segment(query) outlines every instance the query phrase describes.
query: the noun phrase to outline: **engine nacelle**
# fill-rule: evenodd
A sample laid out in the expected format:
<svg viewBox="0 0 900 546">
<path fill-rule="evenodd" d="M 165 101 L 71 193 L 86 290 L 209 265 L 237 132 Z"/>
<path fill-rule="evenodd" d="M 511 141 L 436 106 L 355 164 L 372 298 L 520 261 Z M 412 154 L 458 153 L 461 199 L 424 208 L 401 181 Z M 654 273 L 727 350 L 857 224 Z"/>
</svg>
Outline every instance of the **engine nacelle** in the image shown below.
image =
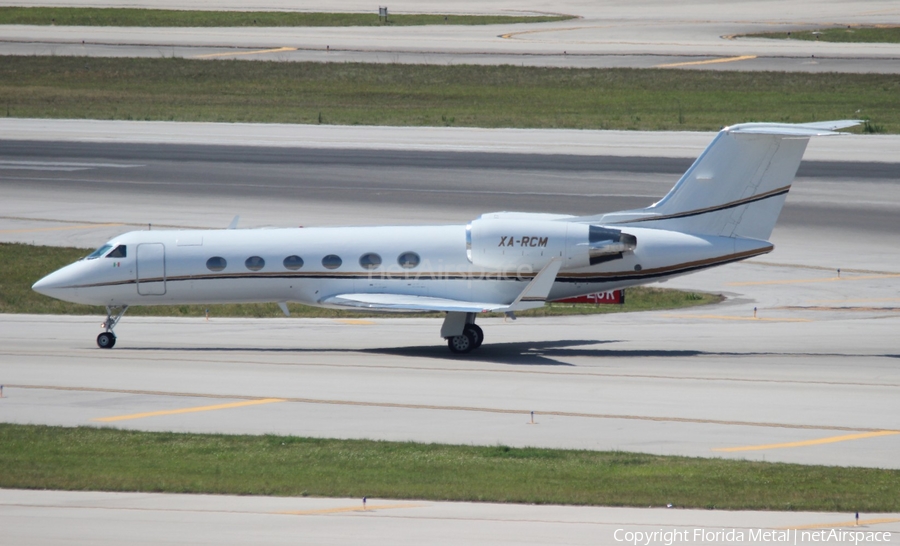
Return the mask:
<svg viewBox="0 0 900 546">
<path fill-rule="evenodd" d="M 467 225 L 467 256 L 474 266 L 503 271 L 509 274 L 537 272 L 555 258 L 561 258 L 563 262 L 562 269 L 574 269 L 622 258 L 623 254 L 635 250 L 637 243 L 636 237 L 617 229 L 561 220 L 549 220 L 543 215 L 508 217 L 485 215 Z"/>
</svg>

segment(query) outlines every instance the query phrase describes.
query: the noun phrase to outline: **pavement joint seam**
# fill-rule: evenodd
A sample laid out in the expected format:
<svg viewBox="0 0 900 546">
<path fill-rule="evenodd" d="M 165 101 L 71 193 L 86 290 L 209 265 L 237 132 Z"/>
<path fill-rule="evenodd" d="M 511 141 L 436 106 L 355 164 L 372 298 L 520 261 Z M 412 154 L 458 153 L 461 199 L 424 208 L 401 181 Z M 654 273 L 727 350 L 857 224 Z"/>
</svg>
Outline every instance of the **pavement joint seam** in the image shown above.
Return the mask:
<svg viewBox="0 0 900 546">
<path fill-rule="evenodd" d="M 266 362 L 266 366 L 289 366 L 404 370 L 447 372 L 477 372 L 503 374 L 521 374 L 584 377 L 647 379 L 686 381 L 727 382 L 839 386 L 855 386 L 885 388 L 900 388 L 900 384 L 892 383 L 874 383 L 839 381 L 804 381 L 788 379 L 759 379 L 723 377 L 677 376 L 642 374 L 620 374 L 596 372 L 547 371 L 531 370 L 487 369 L 480 368 L 412 366 L 385 365 L 336 364 L 309 362 L 305 363 L 287 362 Z M 192 362 L 207 363 L 257 365 L 257 361 L 233 360 L 192 359 Z M 0 356 L 54 356 L 46 353 L 30 352 L 5 353 L 0 352 Z M 131 357 L 131 360 L 146 362 L 168 362 L 169 359 Z M 786 356 L 782 354 L 764 355 L 757 353 L 741 354 L 731 352 L 726 356 Z M 851 357 L 889 357 L 893 355 L 836 355 Z M 41 386 L 22 386 L 22 388 L 59 388 L 64 389 L 69 387 Z M 820 355 L 802 355 L 805 356 L 836 356 L 827 354 Z M 71 354 L 70 358 L 78 357 Z"/>
<path fill-rule="evenodd" d="M 743 426 L 808 430 L 821 430 L 859 432 L 882 432 L 890 430 L 883 428 L 873 428 L 762 422 L 721 420 L 678 417 L 645 416 L 621 414 L 609 414 L 555 411 L 539 411 L 535 414 L 543 416 L 592 418 L 597 419 L 615 419 L 660 422 L 669 422 L 734 426 Z M 409 404 L 367 401 L 334 400 L 293 397 L 277 397 L 281 401 L 300 403 L 387 408 L 400 409 L 420 409 L 442 411 L 459 411 L 503 414 L 528 415 L 531 410 L 494 408 L 467 406 L 444 406 L 424 404 Z M 262 400 L 269 397 L 191 393 L 80 387 L 61 387 L 26 385 L 7 385 L 7 388 L 40 389 L 88 392 L 101 392 L 123 394 L 227 399 L 250 400 Z"/>
</svg>

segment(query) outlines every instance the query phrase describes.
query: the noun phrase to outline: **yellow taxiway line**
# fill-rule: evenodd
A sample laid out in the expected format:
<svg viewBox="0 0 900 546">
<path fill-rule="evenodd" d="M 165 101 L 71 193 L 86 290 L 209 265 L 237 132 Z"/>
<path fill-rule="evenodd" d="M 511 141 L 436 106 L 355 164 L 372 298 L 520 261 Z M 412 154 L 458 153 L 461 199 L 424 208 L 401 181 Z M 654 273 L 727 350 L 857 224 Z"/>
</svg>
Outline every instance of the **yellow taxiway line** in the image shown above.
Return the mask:
<svg viewBox="0 0 900 546">
<path fill-rule="evenodd" d="M 92 419 L 93 421 L 102 422 L 111 422 L 160 416 L 209 411 L 273 403 L 284 402 L 287 400 L 275 398 L 268 398 L 266 399 L 250 400 L 231 403 L 197 407 L 141 413 Z"/>
<path fill-rule="evenodd" d="M 287 515 L 320 515 L 351 512 L 368 512 L 378 510 L 412 508 L 424 506 L 420 504 L 406 504 L 393 504 L 369 505 L 364 508 L 362 506 L 340 507 L 324 509 L 293 511 L 282 511 L 276 513 Z"/>
<path fill-rule="evenodd" d="M 193 58 L 205 58 L 228 57 L 242 55 L 250 55 L 272 53 L 295 51 L 298 48 L 286 47 L 277 48 L 251 51 L 235 52 L 220 53 L 197 55 Z"/>
<path fill-rule="evenodd" d="M 690 66 L 714 64 L 751 60 L 758 57 L 754 55 L 743 55 L 745 56 L 740 56 L 707 60 L 701 61 L 695 61 L 663 64 L 654 66 L 654 68 L 670 68 L 686 66 Z"/>
<path fill-rule="evenodd" d="M 716 448 L 711 451 L 724 452 L 737 452 L 799 447 L 811 446 L 876 437 L 900 434 L 900 431 L 886 430 L 870 432 L 829 437 L 811 440 L 776 444 L 772 444 L 726 448 Z"/>
</svg>

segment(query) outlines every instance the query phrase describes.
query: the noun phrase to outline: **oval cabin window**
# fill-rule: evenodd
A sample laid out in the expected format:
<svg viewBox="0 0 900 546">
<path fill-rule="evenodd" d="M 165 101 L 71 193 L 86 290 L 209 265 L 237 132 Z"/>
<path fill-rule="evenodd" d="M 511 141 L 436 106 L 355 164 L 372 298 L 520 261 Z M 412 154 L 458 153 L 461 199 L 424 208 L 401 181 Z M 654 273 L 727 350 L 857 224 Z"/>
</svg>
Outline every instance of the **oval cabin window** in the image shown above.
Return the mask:
<svg viewBox="0 0 900 546">
<path fill-rule="evenodd" d="M 265 265 L 264 259 L 258 256 L 250 256 L 245 262 L 246 268 L 252 271 L 258 271 L 262 269 Z"/>
<path fill-rule="evenodd" d="M 398 264 L 403 268 L 409 269 L 414 268 L 418 266 L 420 262 L 420 258 L 418 254 L 414 252 L 405 252 L 398 257 Z"/>
<path fill-rule="evenodd" d="M 327 269 L 335 269 L 339 268 L 342 264 L 342 260 L 339 256 L 335 255 L 327 255 L 322 260 L 322 265 Z"/>
<path fill-rule="evenodd" d="M 365 269 L 372 270 L 377 269 L 382 263 L 382 259 L 378 254 L 372 253 L 367 253 L 360 257 L 359 262 L 360 266 Z"/>
<path fill-rule="evenodd" d="M 303 267 L 304 263 L 303 259 L 301 257 L 294 255 L 285 258 L 283 262 L 284 267 L 289 270 L 297 270 Z"/>
<path fill-rule="evenodd" d="M 206 266 L 210 271 L 217 272 L 221 271 L 225 269 L 227 265 L 227 263 L 225 259 L 221 257 L 212 257 L 206 262 Z"/>
</svg>

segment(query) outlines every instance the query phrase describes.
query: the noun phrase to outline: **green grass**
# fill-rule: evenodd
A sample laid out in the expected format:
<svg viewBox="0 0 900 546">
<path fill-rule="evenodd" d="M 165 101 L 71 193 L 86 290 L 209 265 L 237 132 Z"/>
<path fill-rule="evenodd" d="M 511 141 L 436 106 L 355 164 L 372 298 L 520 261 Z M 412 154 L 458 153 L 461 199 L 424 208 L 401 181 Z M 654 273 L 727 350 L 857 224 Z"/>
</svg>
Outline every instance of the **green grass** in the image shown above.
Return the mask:
<svg viewBox="0 0 900 546">
<path fill-rule="evenodd" d="M 466 446 L 268 436 L 235 436 L 123 431 L 85 427 L 73 428 L 0 424 L 0 487 L 9 488 L 339 497 L 410 499 L 621 506 L 674 506 L 696 508 L 854 512 L 900 511 L 900 471 L 831 467 L 662 456 L 630 453 L 523 448 Z"/>
<path fill-rule="evenodd" d="M 30 287 L 40 278 L 89 254 L 91 250 L 0 243 L 0 313 L 104 315 L 104 308 L 60 301 L 34 292 Z M 551 304 L 542 308 L 516 314 L 520 316 L 555 316 L 683 308 L 720 302 L 724 298 L 720 295 L 679 291 L 647 287 L 638 287 L 627 290 L 626 305 Z M 202 317 L 208 308 L 212 317 L 284 317 L 276 303 L 263 304 L 189 305 L 133 307 L 128 310 L 128 316 L 167 316 Z M 293 317 L 350 318 L 387 316 L 380 314 L 324 309 L 297 304 L 288 304 Z M 439 313 L 410 315 L 404 314 L 389 316 L 443 316 Z"/>
<path fill-rule="evenodd" d="M 110 8 L 4 7 L 0 7 L 0 24 L 37 25 L 147 27 L 317 27 L 447 25 L 481 25 L 548 22 L 568 20 L 575 17 L 546 15 L 535 16 L 457 15 L 433 14 L 390 14 L 386 22 L 380 18 L 376 9 L 369 13 L 319 13 L 264 11 L 207 11 Z"/>
<path fill-rule="evenodd" d="M 717 130 L 726 125 L 749 121 L 804 122 L 837 119 L 870 118 L 888 133 L 900 133 L 900 76 L 879 74 L 830 74 L 618 69 L 575 69 L 503 66 L 450 66 L 346 63 L 308 63 L 190 60 L 173 58 L 143 59 L 0 56 L 0 114 L 14 117 L 238 122 L 316 123 L 348 125 L 444 126 L 664 130 Z"/>
<path fill-rule="evenodd" d="M 828 42 L 883 43 L 900 43 L 900 26 L 879 26 L 875 27 L 843 26 L 841 27 L 785 32 L 775 32 L 745 35 L 741 37 L 756 38 L 785 39 Z"/>
</svg>

